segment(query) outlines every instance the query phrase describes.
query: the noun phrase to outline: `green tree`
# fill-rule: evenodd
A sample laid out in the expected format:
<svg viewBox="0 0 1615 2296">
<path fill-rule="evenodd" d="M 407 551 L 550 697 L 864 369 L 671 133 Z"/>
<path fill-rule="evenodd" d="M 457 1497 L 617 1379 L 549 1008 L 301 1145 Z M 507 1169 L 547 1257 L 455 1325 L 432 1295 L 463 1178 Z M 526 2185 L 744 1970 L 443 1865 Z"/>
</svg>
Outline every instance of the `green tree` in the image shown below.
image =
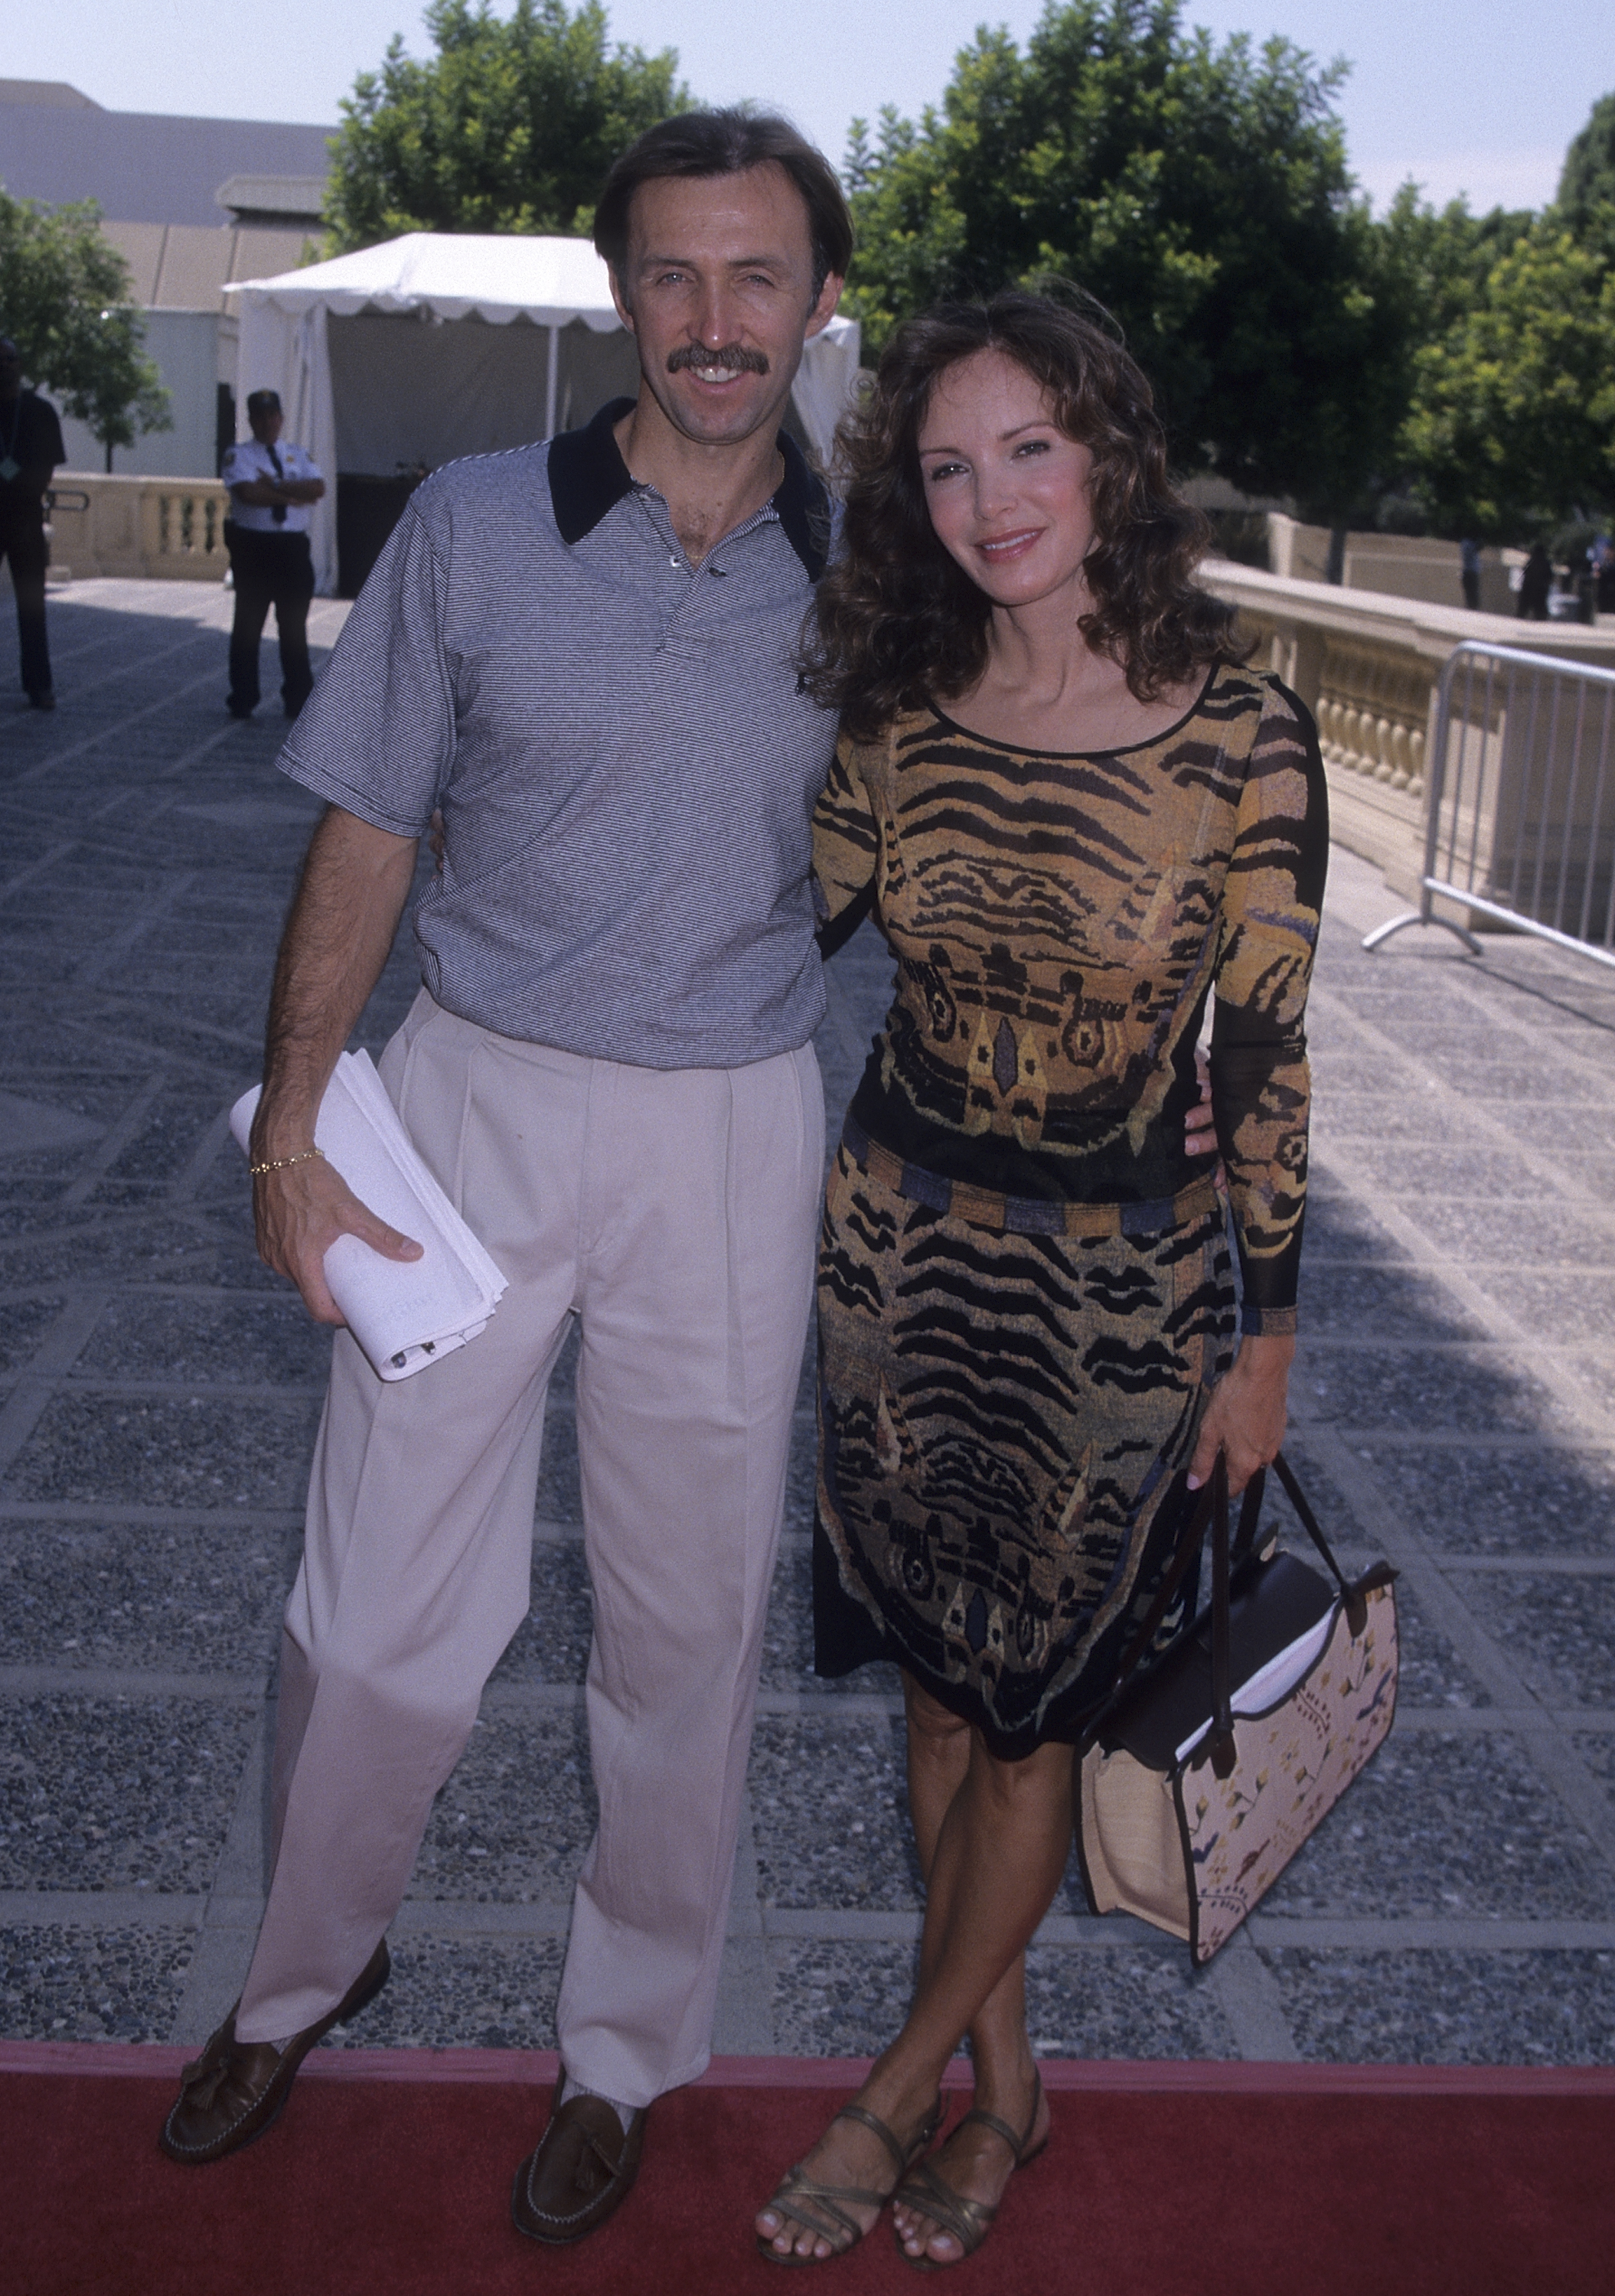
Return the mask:
<svg viewBox="0 0 1615 2296">
<path fill-rule="evenodd" d="M 168 400 L 154 365 L 145 357 L 140 312 L 129 303 L 130 277 L 123 259 L 99 233 L 99 209 L 93 201 L 52 208 L 37 201 L 13 200 L 0 190 L 0 330 L 18 345 L 26 375 L 60 398 L 62 411 L 87 425 L 105 450 L 110 471 L 113 447 L 131 446 L 137 436 L 171 427 Z"/>
<path fill-rule="evenodd" d="M 1554 205 L 1559 217 L 1581 246 L 1593 250 L 1615 264 L 1615 94 L 1613 91 L 1595 103 L 1586 125 L 1569 145 Z"/>
<path fill-rule="evenodd" d="M 592 0 L 570 15 L 562 0 L 520 0 L 508 20 L 495 16 L 487 0 L 432 0 L 423 20 L 438 53 L 428 62 L 408 58 L 396 35 L 379 71 L 360 74 L 343 111 L 325 213 L 335 250 L 362 248 L 412 230 L 478 233 L 587 234 L 594 196 L 613 159 L 636 135 L 690 103 L 671 49 L 652 57 L 637 47 L 609 46 L 606 11 Z"/>
<path fill-rule="evenodd" d="M 1441 530 L 1510 542 L 1556 523 L 1576 510 L 1615 504 L 1615 264 L 1599 247 L 1578 242 L 1561 212 L 1551 209 L 1528 225 L 1486 269 L 1467 308 L 1455 311 L 1416 355 L 1414 398 L 1404 438 L 1419 490 Z"/>
<path fill-rule="evenodd" d="M 1607 238 L 1615 217 L 1615 91 L 1596 102 L 1586 125 L 1568 147 L 1555 201 L 1567 225 L 1580 239 L 1595 232 Z"/>
<path fill-rule="evenodd" d="M 1156 389 L 1183 463 L 1211 467 L 1250 493 L 1295 496 L 1308 512 L 1340 525 L 1372 488 L 1406 411 L 1414 332 L 1404 269 L 1353 190 L 1334 100 L 1345 67 L 1321 68 L 1286 41 L 1214 43 L 1207 33 L 1183 29 L 1177 0 L 1051 0 L 1023 53 L 1005 31 L 982 29 L 959 57 L 941 106 L 914 124 L 888 110 L 874 139 L 856 121 L 847 166 L 859 239 L 848 300 L 877 349 L 898 320 L 936 297 L 1062 275 L 1097 296 L 1115 314 Z"/>
<path fill-rule="evenodd" d="M 1384 260 L 1398 273 L 1405 299 L 1417 316 L 1417 344 L 1439 339 L 1477 307 L 1494 266 L 1535 228 L 1537 219 L 1534 211 L 1496 209 L 1477 217 L 1461 197 L 1439 210 L 1420 201 L 1416 185 L 1409 182 L 1398 193 L 1380 226 L 1384 238 Z"/>
</svg>

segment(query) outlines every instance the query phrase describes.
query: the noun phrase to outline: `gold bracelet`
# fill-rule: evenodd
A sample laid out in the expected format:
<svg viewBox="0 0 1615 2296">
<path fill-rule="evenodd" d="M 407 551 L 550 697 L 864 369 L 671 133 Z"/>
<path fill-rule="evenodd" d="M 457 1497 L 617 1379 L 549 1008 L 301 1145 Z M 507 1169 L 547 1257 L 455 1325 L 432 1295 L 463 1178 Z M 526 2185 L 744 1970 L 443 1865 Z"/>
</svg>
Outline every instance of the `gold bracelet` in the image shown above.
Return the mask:
<svg viewBox="0 0 1615 2296">
<path fill-rule="evenodd" d="M 250 1177 L 257 1177 L 316 1158 L 324 1160 L 324 1152 L 316 1147 L 285 1158 L 250 1164 L 249 1172 Z"/>
</svg>

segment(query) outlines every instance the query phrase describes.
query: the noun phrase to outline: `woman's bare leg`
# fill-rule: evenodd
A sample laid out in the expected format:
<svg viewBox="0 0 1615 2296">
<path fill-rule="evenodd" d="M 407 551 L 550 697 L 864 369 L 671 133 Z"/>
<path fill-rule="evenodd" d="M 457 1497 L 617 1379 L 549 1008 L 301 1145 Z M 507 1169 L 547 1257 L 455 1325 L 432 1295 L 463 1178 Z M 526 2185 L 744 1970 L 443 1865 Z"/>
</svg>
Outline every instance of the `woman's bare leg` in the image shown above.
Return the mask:
<svg viewBox="0 0 1615 2296">
<path fill-rule="evenodd" d="M 988 2063 L 977 2063 L 978 2100 L 1021 2128 L 1030 2106 L 1031 2080 L 1016 2077 L 1030 2062 L 1019 2009 L 1018 1960 L 1059 1886 L 1070 1841 L 1070 1748 L 1045 1746 L 1019 1764 L 997 1761 L 971 1730 L 960 1778 L 932 1835 L 919 1983 L 903 2031 L 873 2067 L 859 2099 L 906 2144 L 923 2128 L 958 2040 L 974 2027 L 1006 1977 L 1012 1982 L 983 2030 Z M 892 2160 L 876 2137 L 856 2123 L 833 2122 L 804 2165 L 823 2183 L 881 2191 L 892 2183 Z M 947 2150 L 949 2179 L 962 2192 L 993 2203 L 1010 2169 L 1005 2147 L 988 2133 L 972 2130 Z M 764 2209 L 757 2228 L 782 2254 L 829 2255 L 832 2243 Z M 958 1767 L 958 1754 L 939 1747 L 934 1775 L 922 1759 L 919 1798 L 928 1833 L 949 1763 Z M 938 2232 L 927 2243 L 939 2262 L 957 2254 L 957 2244 Z"/>
<path fill-rule="evenodd" d="M 920 1860 L 928 1888 L 928 1912 L 922 1944 L 921 1986 L 924 1986 L 930 1955 L 941 1949 L 949 1926 L 930 1911 L 951 1884 L 946 1865 L 939 1871 L 937 1858 L 949 1803 L 942 1804 L 940 1789 L 949 1773 L 963 1786 L 974 1749 L 986 1755 L 974 1733 L 906 1677 L 905 1683 L 910 1750 L 911 1806 Z M 1036 2068 L 1024 2019 L 1024 1951 L 1019 1951 L 970 2024 L 975 2104 L 1020 2131 L 1026 2130 L 1037 2094 Z M 939 2169 L 953 2190 L 990 2206 L 997 2205 L 1014 2164 L 1004 2141 L 978 2125 L 962 2128 L 939 2155 Z M 945 2262 L 959 2259 L 959 2243 L 917 2211 L 901 2207 L 893 2212 L 896 2228 L 907 2253 Z M 1070 1847 L 1070 1750 L 1045 1750 L 1055 1757 L 1061 1801 L 1053 1820 L 1061 1837 L 1058 1862 L 1034 1928 L 1058 1886 Z M 1040 2102 L 1029 2142 L 1037 2143 L 1046 2131 L 1049 2109 Z"/>
<path fill-rule="evenodd" d="M 971 1726 L 904 1675 L 909 1800 L 919 1866 L 929 1893 L 938 1838 L 947 1812 L 965 1777 L 970 1758 Z M 1019 2128 L 1024 2128 L 1033 2090 L 1035 2063 L 1024 2021 L 1024 1955 L 1018 1955 L 969 2028 L 977 2103 Z M 922 1943 L 922 1977 L 926 1973 L 925 1953 L 935 1933 L 928 1927 Z"/>
</svg>

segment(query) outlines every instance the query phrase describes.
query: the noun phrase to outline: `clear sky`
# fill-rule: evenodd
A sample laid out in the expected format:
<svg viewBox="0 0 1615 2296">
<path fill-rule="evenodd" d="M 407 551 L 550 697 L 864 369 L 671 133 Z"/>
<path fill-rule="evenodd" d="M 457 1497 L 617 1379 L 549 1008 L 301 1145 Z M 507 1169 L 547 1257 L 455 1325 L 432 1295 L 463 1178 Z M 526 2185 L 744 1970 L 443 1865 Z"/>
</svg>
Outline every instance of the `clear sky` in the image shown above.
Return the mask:
<svg viewBox="0 0 1615 2296">
<path fill-rule="evenodd" d="M 1186 0 L 1185 18 L 1217 33 L 1283 34 L 1323 60 L 1343 54 L 1354 66 L 1341 101 L 1352 160 L 1362 184 L 1381 202 L 1410 174 L 1439 201 L 1465 191 L 1475 205 L 1538 205 L 1552 197 L 1564 147 L 1598 96 L 1615 88 L 1615 6 L 1608 0 L 1561 0 L 1550 9 L 1502 0 Z M 417 0 L 61 0 L 32 10 L 12 0 L 0 62 L 4 76 L 68 80 L 113 109 L 332 122 L 357 71 L 377 62 L 395 29 L 416 53 L 427 51 Z M 613 36 L 652 48 L 676 47 L 685 78 L 701 98 L 756 97 L 784 108 L 839 160 L 850 119 L 892 102 L 911 114 L 942 94 L 956 51 L 980 21 L 1004 22 L 1023 39 L 1041 13 L 1041 0 L 607 0 Z"/>
</svg>

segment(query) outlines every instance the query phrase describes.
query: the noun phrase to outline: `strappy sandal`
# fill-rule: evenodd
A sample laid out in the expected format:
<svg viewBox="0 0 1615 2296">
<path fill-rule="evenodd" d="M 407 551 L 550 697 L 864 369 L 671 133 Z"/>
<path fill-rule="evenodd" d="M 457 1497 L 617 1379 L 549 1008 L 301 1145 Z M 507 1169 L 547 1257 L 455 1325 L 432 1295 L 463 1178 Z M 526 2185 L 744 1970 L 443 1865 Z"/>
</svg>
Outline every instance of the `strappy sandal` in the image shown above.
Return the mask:
<svg viewBox="0 0 1615 2296">
<path fill-rule="evenodd" d="M 799 2162 L 789 2170 L 767 2205 L 787 2223 L 792 2223 L 830 2243 L 830 2256 L 779 2251 L 772 2243 L 778 2236 L 756 2235 L 758 2252 L 773 2263 L 792 2267 L 826 2263 L 846 2254 L 866 2235 L 866 2229 L 847 2212 L 848 2205 L 868 2206 L 882 2212 L 893 2192 L 827 2185 L 808 2175 Z M 855 2103 L 843 2107 L 832 2119 L 851 2120 L 869 2128 L 881 2139 L 897 2163 L 898 2184 L 914 2161 L 932 2144 L 945 2115 L 941 2095 L 913 2143 L 906 2149 L 886 2122 Z"/>
<path fill-rule="evenodd" d="M 947 2259 L 911 2255 L 898 2234 L 895 2242 L 905 2262 L 921 2271 L 945 2270 L 973 2255 L 984 2242 L 1001 2205 L 988 2205 L 956 2192 L 929 2162 L 923 2162 L 911 2180 L 906 2176 L 892 2196 L 893 2201 L 930 2219 L 938 2230 L 957 2239 L 962 2253 L 957 2259 Z M 1019 2135 L 1004 2120 L 980 2108 L 964 2114 L 952 2134 L 971 2124 L 982 2125 L 999 2136 L 1011 2149 L 1015 2170 L 1029 2165 L 1046 2148 L 1048 2136 L 1029 2150 L 1042 2100 L 1041 2078 L 1036 2072 L 1032 2109 L 1024 2134 Z"/>
</svg>

